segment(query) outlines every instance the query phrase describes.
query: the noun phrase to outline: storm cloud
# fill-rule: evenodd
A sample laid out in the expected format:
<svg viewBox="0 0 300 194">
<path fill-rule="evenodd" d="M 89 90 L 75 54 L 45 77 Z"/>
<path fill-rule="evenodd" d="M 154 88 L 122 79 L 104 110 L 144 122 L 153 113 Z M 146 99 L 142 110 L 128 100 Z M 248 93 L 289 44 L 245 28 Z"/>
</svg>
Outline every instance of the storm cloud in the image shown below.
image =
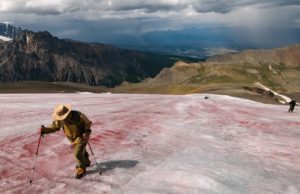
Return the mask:
<svg viewBox="0 0 300 194">
<path fill-rule="evenodd" d="M 300 27 L 300 0 L 158 0 L 66 0 L 0 0 L 0 20 L 7 21 L 34 31 L 46 30 L 59 37 L 64 38 L 70 38 L 85 41 L 94 41 L 118 44 L 118 41 L 126 42 L 144 43 L 145 34 L 153 32 L 178 31 L 186 29 L 197 28 L 197 33 L 203 29 L 210 29 L 211 31 L 224 28 L 228 29 L 225 33 L 241 35 L 241 40 L 247 39 L 249 43 L 272 46 L 278 46 L 295 42 L 300 41 L 300 34 L 298 34 Z"/>
<path fill-rule="evenodd" d="M 94 12 L 111 13 L 113 18 L 113 14 L 118 14 L 118 12 L 122 12 L 123 17 L 127 15 L 131 18 L 131 14 L 125 14 L 127 11 L 138 11 L 141 17 L 145 14 L 150 13 L 177 11 L 184 10 L 188 8 L 192 8 L 199 13 L 211 12 L 220 13 L 227 13 L 243 7 L 252 6 L 260 8 L 267 8 L 279 6 L 283 6 L 300 5 L 300 0 L 159 0 L 161 1 L 153 0 L 101 0 L 44 0 L 0 0 L 0 12 L 11 13 L 24 13 L 42 15 L 54 15 L 75 13 Z"/>
</svg>

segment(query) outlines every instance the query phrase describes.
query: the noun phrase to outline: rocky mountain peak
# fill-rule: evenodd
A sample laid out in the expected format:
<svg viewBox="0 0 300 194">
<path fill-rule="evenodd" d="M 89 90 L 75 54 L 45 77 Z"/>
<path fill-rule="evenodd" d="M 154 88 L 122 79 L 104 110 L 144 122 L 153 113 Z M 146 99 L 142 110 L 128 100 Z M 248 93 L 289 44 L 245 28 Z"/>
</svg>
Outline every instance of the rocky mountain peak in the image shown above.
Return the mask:
<svg viewBox="0 0 300 194">
<path fill-rule="evenodd" d="M 7 22 L 3 22 L 2 24 L 0 21 L 0 36 L 6 37 L 9 38 L 14 39 L 19 36 L 22 32 L 22 28 L 13 26 L 13 25 Z"/>
<path fill-rule="evenodd" d="M 13 41 L 0 43 L 0 82 L 5 82 L 29 80 L 48 81 L 63 81 L 81 83 L 89 85 L 102 85 L 112 87 L 122 83 L 124 81 L 137 82 L 147 77 L 154 77 L 163 67 L 168 66 L 163 62 L 167 62 L 170 66 L 170 60 L 173 65 L 174 60 L 165 59 L 158 65 L 153 55 L 117 48 L 112 46 L 100 44 L 91 44 L 68 40 L 59 39 L 53 36 L 48 32 L 34 32 L 23 30 Z"/>
<path fill-rule="evenodd" d="M 53 52 L 56 50 L 57 50 L 57 46 L 59 39 L 53 36 L 48 32 L 47 31 L 39 32 L 34 32 L 26 30 L 23 30 L 15 39 L 15 44 L 17 43 L 26 53 L 35 52 L 39 53 L 41 51 L 45 51 L 45 50 Z M 62 42 L 65 40 L 60 40 Z"/>
</svg>

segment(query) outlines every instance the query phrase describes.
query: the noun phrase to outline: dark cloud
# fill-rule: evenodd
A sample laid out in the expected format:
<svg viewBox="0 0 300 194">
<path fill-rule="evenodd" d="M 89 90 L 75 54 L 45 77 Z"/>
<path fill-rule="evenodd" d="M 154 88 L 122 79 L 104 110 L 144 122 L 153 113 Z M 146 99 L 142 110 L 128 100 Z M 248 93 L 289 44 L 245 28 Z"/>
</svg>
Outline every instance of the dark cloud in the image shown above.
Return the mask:
<svg viewBox="0 0 300 194">
<path fill-rule="evenodd" d="M 243 44 L 252 45 L 277 45 L 292 42 L 296 42 L 300 36 L 298 33 L 300 26 L 300 0 L 142 0 L 41 0 L 0 0 L 0 18 L 4 21 L 11 21 L 20 26 L 36 31 L 41 30 L 47 30 L 55 35 L 60 37 L 92 42 L 101 42 L 117 44 L 120 43 L 125 44 L 129 43 L 142 44 L 146 45 L 145 34 L 150 32 L 175 31 L 179 31 L 183 29 L 197 29 L 206 28 L 206 32 L 223 29 L 214 27 L 226 27 L 226 34 L 235 34 L 236 37 L 244 37 L 237 40 Z M 197 31 L 194 37 L 203 32 Z M 156 41 L 159 43 L 164 41 Z"/>
<path fill-rule="evenodd" d="M 193 0 L 192 6 L 199 12 L 210 12 L 223 13 L 227 13 L 240 8 L 251 6 L 259 8 L 267 8 L 279 6 L 292 6 L 290 5 L 298 6 L 300 5 L 300 1 L 298 0 L 198 0 Z"/>
<path fill-rule="evenodd" d="M 104 13 L 118 14 L 118 11 L 138 10 L 142 13 L 143 11 L 147 12 L 174 11 L 183 10 L 188 7 L 192 7 L 199 13 L 211 12 L 220 13 L 227 13 L 243 7 L 254 6 L 264 8 L 279 6 L 292 6 L 300 5 L 300 0 L 159 0 L 161 1 L 153 0 L 88 0 L 84 1 L 80 0 L 63 0 L 59 1 L 55 0 L 30 0 L 32 1 L 24 0 L 1 0 L 0 9 L 1 12 L 12 13 L 30 13 L 40 15 L 44 15 L 65 14 L 77 12 L 83 16 L 85 12 L 98 11 Z"/>
</svg>

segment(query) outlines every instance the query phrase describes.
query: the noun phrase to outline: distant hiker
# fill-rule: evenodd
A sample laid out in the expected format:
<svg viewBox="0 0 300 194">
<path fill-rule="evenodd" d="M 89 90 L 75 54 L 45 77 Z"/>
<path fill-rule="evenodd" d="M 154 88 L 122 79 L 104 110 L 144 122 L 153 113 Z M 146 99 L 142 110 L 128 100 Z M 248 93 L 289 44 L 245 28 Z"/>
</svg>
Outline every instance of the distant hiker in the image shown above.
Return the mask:
<svg viewBox="0 0 300 194">
<path fill-rule="evenodd" d="M 86 146 L 89 140 L 90 135 L 91 131 L 90 127 L 92 122 L 82 113 L 78 111 L 71 110 L 71 105 L 65 104 L 66 105 L 60 104 L 55 107 L 53 115 L 52 115 L 54 120 L 51 126 L 47 127 L 42 126 L 40 130 L 41 134 L 45 134 L 52 133 L 58 131 L 63 128 L 65 134 L 69 140 L 74 146 L 74 155 L 77 161 L 75 178 L 79 179 L 84 175 L 86 171 L 86 167 L 90 166 L 91 161 L 89 159 L 89 155 L 86 150 Z"/>
<path fill-rule="evenodd" d="M 289 104 L 290 106 L 288 112 L 293 112 L 294 109 L 296 104 L 296 100 L 294 99 L 290 101 Z"/>
</svg>

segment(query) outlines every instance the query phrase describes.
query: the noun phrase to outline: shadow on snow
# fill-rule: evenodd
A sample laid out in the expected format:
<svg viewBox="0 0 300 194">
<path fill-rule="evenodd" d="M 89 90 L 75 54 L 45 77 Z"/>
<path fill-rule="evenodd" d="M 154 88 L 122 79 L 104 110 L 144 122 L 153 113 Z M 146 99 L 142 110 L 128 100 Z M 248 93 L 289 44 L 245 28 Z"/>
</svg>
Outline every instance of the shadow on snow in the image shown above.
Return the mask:
<svg viewBox="0 0 300 194">
<path fill-rule="evenodd" d="M 114 169 L 117 168 L 125 168 L 127 169 L 135 167 L 139 162 L 140 161 L 134 160 L 112 160 L 114 161 L 109 161 L 103 162 L 98 164 L 98 170 L 99 170 L 101 174 Z M 91 174 L 97 173 L 97 169 L 94 170 L 86 173 Z"/>
</svg>

